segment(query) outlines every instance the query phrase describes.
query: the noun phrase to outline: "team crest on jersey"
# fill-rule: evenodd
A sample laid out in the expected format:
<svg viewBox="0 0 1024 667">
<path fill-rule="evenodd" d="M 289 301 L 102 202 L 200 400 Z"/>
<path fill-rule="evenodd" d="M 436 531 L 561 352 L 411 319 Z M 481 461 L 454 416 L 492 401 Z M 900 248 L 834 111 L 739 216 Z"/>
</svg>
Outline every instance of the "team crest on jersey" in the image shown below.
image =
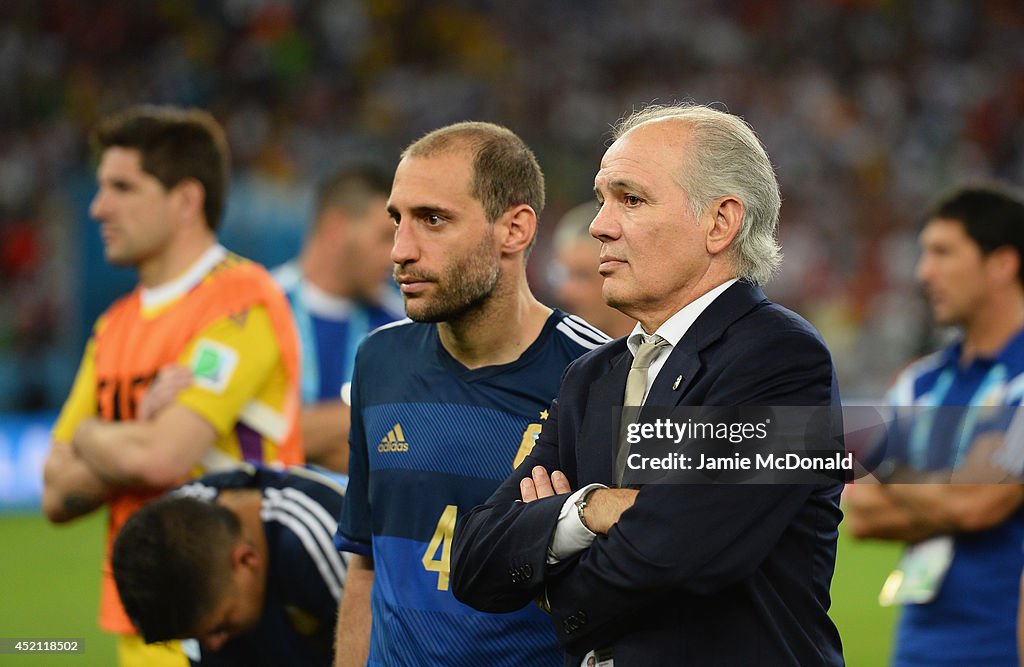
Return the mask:
<svg viewBox="0 0 1024 667">
<path fill-rule="evenodd" d="M 197 342 L 193 351 L 189 365 L 192 371 L 194 384 L 199 387 L 217 393 L 223 393 L 227 386 L 237 366 L 238 360 L 238 354 L 236 350 L 223 344 L 209 339 L 203 338 Z"/>
<path fill-rule="evenodd" d="M 538 423 L 530 423 L 523 432 L 520 445 L 512 465 L 513 469 L 517 468 L 527 456 L 531 453 L 542 430 L 542 425 Z M 547 410 L 541 414 L 542 419 L 547 419 Z"/>
<path fill-rule="evenodd" d="M 407 452 L 409 449 L 409 444 L 406 440 L 401 425 L 396 423 L 380 441 L 378 448 L 378 452 Z"/>
</svg>

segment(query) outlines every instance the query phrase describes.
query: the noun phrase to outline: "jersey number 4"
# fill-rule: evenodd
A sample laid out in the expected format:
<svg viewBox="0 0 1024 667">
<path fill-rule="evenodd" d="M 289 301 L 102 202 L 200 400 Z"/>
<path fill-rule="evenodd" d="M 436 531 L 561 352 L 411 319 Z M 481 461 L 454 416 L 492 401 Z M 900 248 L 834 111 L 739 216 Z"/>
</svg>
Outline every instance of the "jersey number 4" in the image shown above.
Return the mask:
<svg viewBox="0 0 1024 667">
<path fill-rule="evenodd" d="M 452 542 L 457 513 L 457 505 L 447 505 L 438 522 L 434 533 L 422 558 L 423 565 L 426 570 L 432 572 L 438 572 L 437 590 L 449 590 L 449 582 Z"/>
<path fill-rule="evenodd" d="M 425 569 L 430 572 L 436 572 L 438 575 L 437 590 L 449 590 L 449 582 L 452 541 L 457 514 L 457 505 L 447 505 L 439 520 L 422 558 L 422 562 Z M 523 434 L 520 445 L 513 463 L 513 468 L 517 467 L 531 452 L 541 431 L 541 424 L 529 424 Z"/>
</svg>

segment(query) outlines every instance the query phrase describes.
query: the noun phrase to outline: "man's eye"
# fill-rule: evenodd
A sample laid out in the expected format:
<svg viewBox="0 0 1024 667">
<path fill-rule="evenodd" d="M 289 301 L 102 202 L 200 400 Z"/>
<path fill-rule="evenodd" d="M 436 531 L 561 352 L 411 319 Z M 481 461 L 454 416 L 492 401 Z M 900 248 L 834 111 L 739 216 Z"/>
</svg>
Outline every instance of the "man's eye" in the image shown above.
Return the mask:
<svg viewBox="0 0 1024 667">
<path fill-rule="evenodd" d="M 431 214 L 426 216 L 426 220 L 429 225 L 438 225 L 442 223 L 443 219 L 439 215 L 435 214 Z"/>
<path fill-rule="evenodd" d="M 638 197 L 634 195 L 625 195 L 623 199 L 627 206 L 637 206 L 641 204 L 642 200 Z"/>
</svg>

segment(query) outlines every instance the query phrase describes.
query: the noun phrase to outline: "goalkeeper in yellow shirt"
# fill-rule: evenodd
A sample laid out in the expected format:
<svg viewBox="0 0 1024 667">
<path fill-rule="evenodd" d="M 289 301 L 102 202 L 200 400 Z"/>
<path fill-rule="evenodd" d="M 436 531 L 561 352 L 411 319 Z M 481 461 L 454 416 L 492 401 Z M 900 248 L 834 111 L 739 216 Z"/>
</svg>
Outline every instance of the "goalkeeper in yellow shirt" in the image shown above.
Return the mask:
<svg viewBox="0 0 1024 667">
<path fill-rule="evenodd" d="M 100 155 L 97 192 L 89 211 L 98 222 L 106 259 L 113 265 L 134 267 L 140 280 L 136 290 L 115 302 L 96 322 L 71 391 L 54 427 L 51 449 L 44 467 L 43 509 L 51 522 L 69 521 L 107 504 L 110 514 L 100 617 L 101 628 L 119 635 L 118 650 L 120 665 L 187 665 L 180 647 L 144 646 L 121 607 L 109 566 L 110 546 L 121 525 L 139 506 L 168 488 L 198 474 L 240 462 L 294 464 L 304 459 L 297 424 L 299 379 L 298 342 L 286 300 L 263 267 L 232 254 L 217 242 L 216 230 L 221 219 L 229 175 L 229 156 L 223 130 L 209 113 L 193 109 L 142 106 L 102 120 L 92 139 Z M 160 378 L 147 398 L 147 391 L 159 374 Z"/>
</svg>

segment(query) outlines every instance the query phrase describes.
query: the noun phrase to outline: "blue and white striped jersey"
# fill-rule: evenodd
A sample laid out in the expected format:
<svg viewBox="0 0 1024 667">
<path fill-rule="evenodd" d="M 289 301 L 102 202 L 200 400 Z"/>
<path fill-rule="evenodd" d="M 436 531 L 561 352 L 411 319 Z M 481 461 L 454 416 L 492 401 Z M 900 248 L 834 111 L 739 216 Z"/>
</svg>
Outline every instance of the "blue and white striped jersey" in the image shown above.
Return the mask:
<svg viewBox="0 0 1024 667">
<path fill-rule="evenodd" d="M 381 303 L 367 303 L 331 295 L 318 288 L 303 277 L 296 260 L 275 268 L 272 275 L 284 292 L 289 301 L 300 340 L 302 368 L 302 401 L 307 404 L 338 399 L 344 385 L 350 381 L 357 348 L 367 334 L 378 327 L 402 318 L 403 308 L 401 298 L 393 283 L 383 291 L 384 297 Z"/>
<path fill-rule="evenodd" d="M 902 373 L 887 398 L 896 409 L 896 435 L 892 440 L 889 455 L 918 470 L 946 470 L 961 467 L 977 436 L 990 431 L 1007 431 L 1004 442 L 991 461 L 1020 478 L 1024 464 L 1024 416 L 1019 408 L 1024 398 L 1024 332 L 1020 332 L 993 358 L 976 358 L 964 365 L 960 360 L 962 348 L 959 342 L 914 363 Z M 1024 507 L 1018 507 L 1007 519 L 990 529 L 954 535 L 954 557 L 934 601 L 905 606 L 898 629 L 894 665 L 945 664 L 997 665 L 1017 664 L 1016 624 L 1021 570 L 1024 564 Z"/>
</svg>

